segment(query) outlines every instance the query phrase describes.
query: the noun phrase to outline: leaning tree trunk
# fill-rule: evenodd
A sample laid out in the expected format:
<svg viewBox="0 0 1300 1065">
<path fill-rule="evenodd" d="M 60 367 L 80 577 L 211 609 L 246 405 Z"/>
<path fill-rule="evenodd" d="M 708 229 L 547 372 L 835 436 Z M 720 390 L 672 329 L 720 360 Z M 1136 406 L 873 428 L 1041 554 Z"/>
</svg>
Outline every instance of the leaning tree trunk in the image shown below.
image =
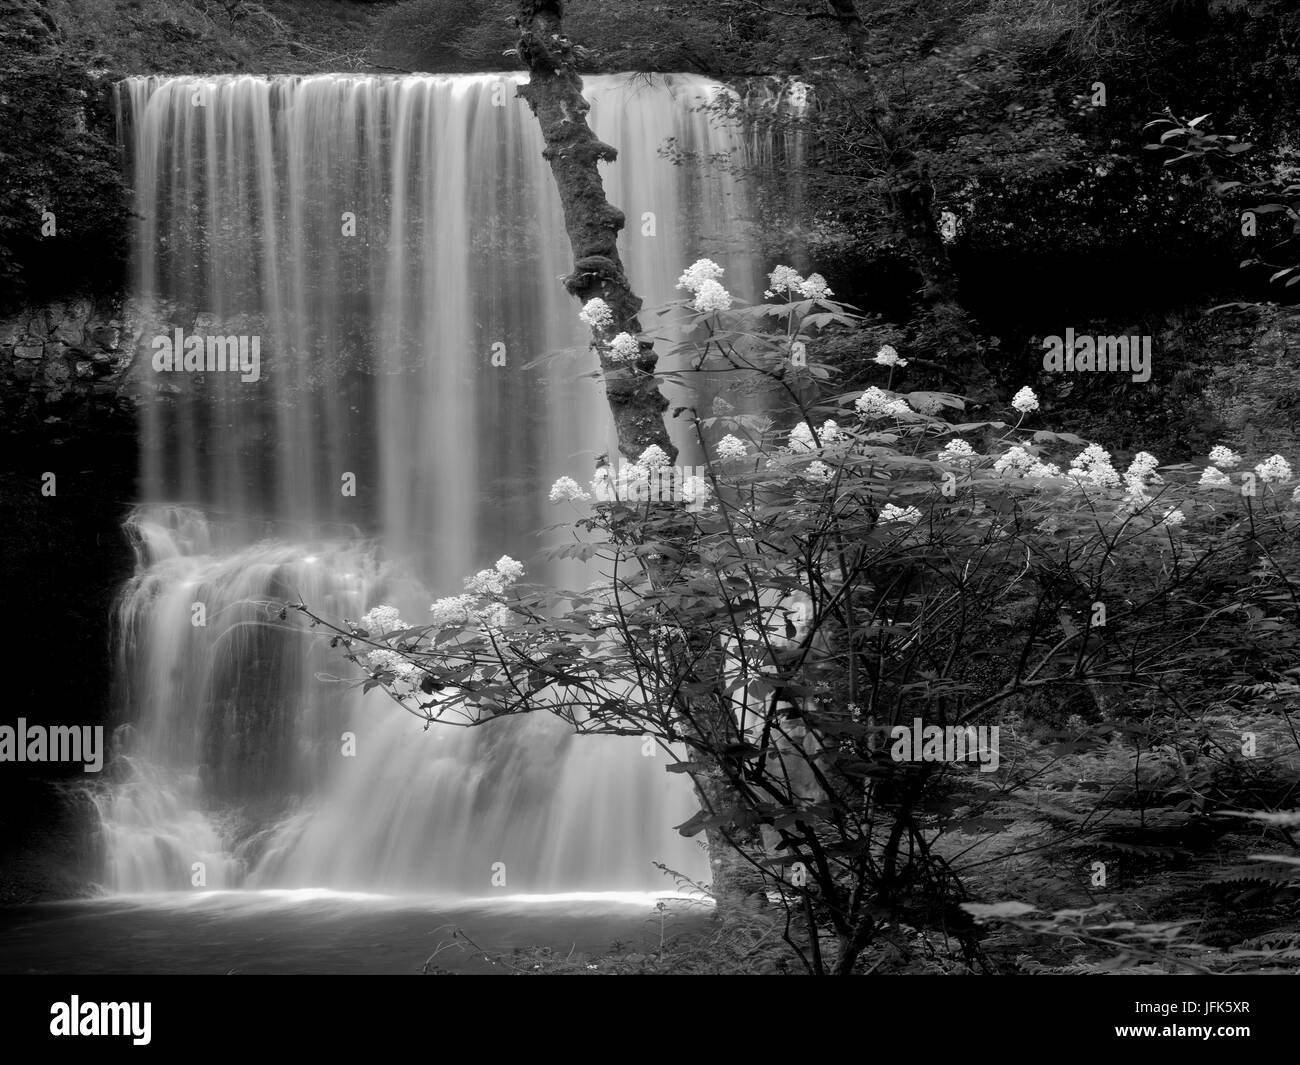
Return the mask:
<svg viewBox="0 0 1300 1065">
<path fill-rule="evenodd" d="M 543 154 L 550 165 L 561 201 L 574 260 L 574 271 L 564 279 L 565 288 L 582 303 L 601 297 L 613 312 L 613 325 L 607 330 L 593 330 L 593 345 L 598 352 L 621 452 L 631 460 L 655 443 L 673 459 L 677 455 L 666 430 L 663 414 L 668 404 L 653 373 L 657 359 L 652 344 L 643 341 L 634 369 L 608 358 L 608 339 L 621 330 L 639 336 L 641 299 L 632 290 L 619 254 L 616 240 L 625 223 L 624 213 L 607 201 L 598 163 L 615 161 L 617 151 L 597 138 L 586 121 L 589 106 L 584 97 L 570 42 L 563 33 L 563 0 L 520 0 L 518 54 L 530 73 L 529 82 L 518 90 L 539 122 L 545 145 Z M 742 904 L 763 890 L 761 873 L 727 839 L 757 854 L 757 833 L 730 824 L 707 830 L 714 896 L 721 909 Z M 695 777 L 696 792 L 706 810 L 716 813 L 739 807 L 733 788 L 714 775 Z M 692 700 L 693 731 L 702 738 L 726 722 L 713 720 L 717 712 L 712 699 Z"/>
<path fill-rule="evenodd" d="M 617 238 L 625 223 L 625 214 L 607 201 L 598 167 L 600 162 L 614 162 L 617 151 L 597 138 L 585 119 L 590 106 L 582 95 L 582 82 L 575 69 L 571 45 L 562 29 L 563 0 L 544 2 L 521 2 L 519 54 L 529 71 L 530 81 L 518 90 L 539 122 L 545 143 L 543 155 L 550 165 L 559 192 L 574 259 L 574 271 L 563 280 L 567 290 L 583 303 L 598 296 L 611 307 L 614 323 L 609 331 L 597 330 L 593 339 L 599 354 L 621 452 L 633 461 L 648 445 L 657 444 L 673 459 L 676 453 L 665 428 L 663 413 L 668 404 L 653 373 L 656 357 L 651 344 L 644 344 L 634 369 L 609 359 L 607 340 L 617 332 L 640 333 L 638 317 L 642 302 L 631 289 L 618 251 Z"/>
</svg>

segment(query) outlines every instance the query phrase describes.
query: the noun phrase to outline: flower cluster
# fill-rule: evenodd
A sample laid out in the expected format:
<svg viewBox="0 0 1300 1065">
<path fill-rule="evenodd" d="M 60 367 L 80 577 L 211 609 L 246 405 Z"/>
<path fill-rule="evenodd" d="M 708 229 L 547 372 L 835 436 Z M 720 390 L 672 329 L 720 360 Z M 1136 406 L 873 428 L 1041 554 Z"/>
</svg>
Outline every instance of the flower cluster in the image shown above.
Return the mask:
<svg viewBox="0 0 1300 1065">
<path fill-rule="evenodd" d="M 708 259 L 699 259 L 678 279 L 676 287 L 695 293 L 707 281 L 719 281 L 725 271 L 723 267 Z"/>
<path fill-rule="evenodd" d="M 1045 466 L 1033 455 L 1022 446 L 1014 445 L 996 459 L 993 466 L 994 473 L 1000 476 L 1013 475 L 1022 477 L 1050 475 L 1046 472 L 1050 468 Z"/>
<path fill-rule="evenodd" d="M 1232 469 L 1241 462 L 1241 456 L 1224 445 L 1217 445 L 1210 450 L 1208 457 L 1211 466 L 1226 469 Z"/>
<path fill-rule="evenodd" d="M 1034 391 L 1025 385 L 1016 393 L 1012 400 L 1012 406 L 1024 415 L 1039 409 L 1039 403 Z"/>
<path fill-rule="evenodd" d="M 727 434 L 716 445 L 717 455 L 724 461 L 731 461 L 745 457 L 748 453 L 748 448 L 745 443 L 733 435 Z"/>
<path fill-rule="evenodd" d="M 555 481 L 550 490 L 549 497 L 550 502 L 555 503 L 563 501 L 580 502 L 588 501 L 591 497 L 571 478 L 567 476 L 562 476 Z"/>
<path fill-rule="evenodd" d="M 386 634 L 403 630 L 410 627 L 401 620 L 398 609 L 387 605 L 373 607 L 361 620 L 360 626 L 373 637 L 377 638 Z"/>
<path fill-rule="evenodd" d="M 729 309 L 732 303 L 732 296 L 718 281 L 712 280 L 703 281 L 696 291 L 692 305 L 697 311 L 704 312 L 720 311 Z"/>
<path fill-rule="evenodd" d="M 881 365 L 903 367 L 908 364 L 908 360 L 901 358 L 893 347 L 889 345 L 883 345 L 874 357 L 874 362 Z"/>
<path fill-rule="evenodd" d="M 609 343 L 608 354 L 612 360 L 620 362 L 631 362 L 640 356 L 641 346 L 638 340 L 627 332 L 621 332 Z"/>
<path fill-rule="evenodd" d="M 1091 444 L 1070 463 L 1070 475 L 1078 484 L 1106 488 L 1116 488 L 1121 484 L 1118 472 L 1112 466 L 1110 454 L 1098 444 Z"/>
<path fill-rule="evenodd" d="M 806 299 L 824 299 L 833 294 L 822 275 L 813 273 L 799 285 L 799 292 Z"/>
<path fill-rule="evenodd" d="M 648 469 L 654 469 L 660 467 L 667 467 L 670 463 L 667 455 L 659 445 L 650 445 L 642 452 L 637 461 L 636 465 Z"/>
<path fill-rule="evenodd" d="M 921 520 L 923 514 L 916 508 L 911 506 L 904 508 L 900 508 L 892 504 L 887 504 L 880 510 L 879 517 L 880 522 L 899 522 L 914 525 Z"/>
<path fill-rule="evenodd" d="M 609 305 L 602 299 L 597 297 L 588 301 L 579 313 L 579 318 L 593 330 L 602 331 L 612 326 L 614 319 L 613 312 Z"/>
<path fill-rule="evenodd" d="M 372 669 L 378 672 L 391 672 L 401 679 L 408 680 L 414 677 L 419 671 L 418 667 L 398 652 L 393 650 L 375 650 L 365 656 L 366 664 Z"/>
<path fill-rule="evenodd" d="M 834 477 L 834 469 L 821 460 L 813 460 L 803 471 L 804 475 L 815 483 L 824 484 L 830 483 Z"/>
<path fill-rule="evenodd" d="M 430 606 L 431 622 L 436 627 L 447 627 L 473 624 L 475 619 L 476 596 L 462 594 L 456 596 L 439 599 Z"/>
<path fill-rule="evenodd" d="M 817 273 L 810 274 L 806 279 L 790 267 L 779 265 L 768 275 L 770 287 L 763 293 L 768 300 L 782 295 L 787 296 L 798 295 L 810 300 L 824 299 L 833 294 L 824 277 Z"/>
<path fill-rule="evenodd" d="M 1148 486 L 1162 484 L 1164 479 L 1154 472 L 1159 464 L 1158 458 L 1148 452 L 1143 451 L 1136 455 L 1124 475 L 1124 480 L 1128 493 L 1129 500 L 1134 503 L 1146 503 L 1150 498 L 1147 491 Z"/>
<path fill-rule="evenodd" d="M 811 425 L 806 422 L 801 422 L 790 430 L 785 450 L 792 453 L 815 450 L 819 446 L 824 446 L 834 441 L 842 435 L 838 423 L 833 420 L 826 420 L 817 432 L 815 440 Z"/>
<path fill-rule="evenodd" d="M 465 579 L 465 586 L 472 593 L 482 596 L 499 596 L 525 572 L 522 564 L 507 556 L 502 556 L 495 564 L 494 568 L 481 570 L 473 576 Z"/>
<path fill-rule="evenodd" d="M 697 311 L 706 312 L 725 310 L 729 309 L 732 303 L 732 297 L 719 281 L 725 269 L 709 259 L 699 259 L 678 279 L 677 287 L 691 292 L 694 297 L 692 304 Z"/>
<path fill-rule="evenodd" d="M 381 605 L 373 608 L 362 617 L 359 627 L 367 632 L 370 639 L 377 641 L 389 634 L 407 629 L 409 625 L 401 619 L 397 608 L 389 605 Z M 418 668 L 397 651 L 388 649 L 376 649 L 364 655 L 365 665 L 376 672 L 390 672 L 402 679 L 410 679 L 418 672 Z"/>
<path fill-rule="evenodd" d="M 875 386 L 871 386 L 864 391 L 855 402 L 855 407 L 864 418 L 870 419 L 890 417 L 904 417 L 912 411 L 905 400 L 891 395 Z"/>
<path fill-rule="evenodd" d="M 779 265 L 768 275 L 770 287 L 764 294 L 766 298 L 773 298 L 779 295 L 785 295 L 797 293 L 804 280 L 795 270 L 787 266 Z"/>
<path fill-rule="evenodd" d="M 955 438 L 944 445 L 938 456 L 939 460 L 945 462 L 959 461 L 974 462 L 980 457 L 967 441 L 960 438 Z"/>
<path fill-rule="evenodd" d="M 1293 475 L 1291 466 L 1283 456 L 1275 454 L 1255 467 L 1255 471 L 1261 480 L 1266 483 L 1272 483 L 1290 480 Z"/>
</svg>

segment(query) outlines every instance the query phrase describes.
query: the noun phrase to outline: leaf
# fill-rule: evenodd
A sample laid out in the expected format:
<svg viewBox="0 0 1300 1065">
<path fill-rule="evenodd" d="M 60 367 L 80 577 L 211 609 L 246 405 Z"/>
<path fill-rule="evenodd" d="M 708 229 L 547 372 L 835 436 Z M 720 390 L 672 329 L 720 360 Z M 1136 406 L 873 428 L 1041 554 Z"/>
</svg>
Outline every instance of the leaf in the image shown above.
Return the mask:
<svg viewBox="0 0 1300 1065">
<path fill-rule="evenodd" d="M 1218 811 L 1219 815 L 1254 819 L 1272 825 L 1293 827 L 1300 826 L 1300 810 L 1293 810 L 1289 811 Z"/>
<path fill-rule="evenodd" d="M 994 919 L 1003 919 L 1017 917 L 1034 912 L 1037 908 L 1022 902 L 1013 901 L 991 904 L 975 903 L 961 903 L 960 907 L 978 920 L 982 921 Z"/>
</svg>

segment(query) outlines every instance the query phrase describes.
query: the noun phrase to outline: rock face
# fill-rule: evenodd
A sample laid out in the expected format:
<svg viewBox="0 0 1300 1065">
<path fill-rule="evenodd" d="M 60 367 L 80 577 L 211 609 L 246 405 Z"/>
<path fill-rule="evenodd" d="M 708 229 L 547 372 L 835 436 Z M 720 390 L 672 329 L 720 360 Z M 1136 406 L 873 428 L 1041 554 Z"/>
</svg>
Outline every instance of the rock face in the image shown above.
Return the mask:
<svg viewBox="0 0 1300 1065">
<path fill-rule="evenodd" d="M 131 551 L 121 528 L 124 512 L 137 494 L 136 403 L 125 386 L 141 329 L 122 302 L 72 297 L 0 317 L 0 412 L 4 443 L 0 474 L 0 611 L 15 620 L 10 652 L 24 664 L 10 694 L 11 717 L 41 718 L 44 723 L 111 724 L 112 668 L 110 632 L 114 597 L 133 569 Z M 23 816 L 0 819 L 0 903 L 70 895 L 79 889 L 71 856 L 80 852 L 79 828 L 86 822 L 70 807 L 61 785 L 80 782 L 66 765 L 29 765 L 0 775 L 0 809 L 21 810 Z M 57 479 L 52 494 L 41 491 L 51 473 Z"/>
<path fill-rule="evenodd" d="M 124 386 L 141 333 L 139 319 L 123 301 L 93 301 L 88 298 L 75 298 L 35 307 L 26 307 L 0 321 L 0 401 L 7 424 L 12 431 L 26 424 L 49 423 L 51 419 L 74 422 L 87 415 L 120 415 L 129 420 L 134 412 L 134 403 Z"/>
<path fill-rule="evenodd" d="M 1239 321 L 1225 331 L 1221 349 L 1223 356 L 1210 377 L 1205 394 L 1206 403 L 1226 427 L 1226 437 L 1248 454 L 1281 454 L 1293 463 L 1300 462 L 1300 309 L 1265 305 L 1238 315 Z"/>
</svg>

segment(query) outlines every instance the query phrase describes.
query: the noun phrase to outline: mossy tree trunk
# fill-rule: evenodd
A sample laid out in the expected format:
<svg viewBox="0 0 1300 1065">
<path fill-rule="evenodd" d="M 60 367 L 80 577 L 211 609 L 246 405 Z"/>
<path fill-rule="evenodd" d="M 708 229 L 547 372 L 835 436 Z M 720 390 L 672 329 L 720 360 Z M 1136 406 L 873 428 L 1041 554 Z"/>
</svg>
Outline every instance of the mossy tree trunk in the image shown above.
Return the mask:
<svg viewBox="0 0 1300 1065">
<path fill-rule="evenodd" d="M 599 297 L 613 310 L 613 327 L 594 332 L 621 453 L 634 461 L 647 446 L 658 445 L 674 460 L 677 452 L 669 439 L 663 416 L 668 404 L 653 373 L 657 359 L 651 344 L 645 342 L 634 369 L 608 358 L 606 342 L 617 332 L 640 333 L 638 315 L 643 303 L 630 286 L 616 243 L 625 222 L 624 213 L 607 200 L 598 166 L 616 160 L 617 150 L 596 138 L 587 121 L 589 106 L 583 95 L 572 46 L 563 31 L 563 0 L 521 0 L 519 16 L 519 57 L 529 71 L 529 82 L 518 90 L 539 122 L 545 145 L 543 154 L 551 168 L 560 197 L 575 265 L 564 281 L 565 288 L 581 303 Z M 758 833 L 731 824 L 707 830 L 713 891 L 719 906 L 725 908 L 762 898 L 762 876 L 729 839 L 757 856 Z M 696 791 L 706 811 L 721 812 L 740 806 L 726 780 L 703 773 L 695 779 Z M 718 717 L 717 703 L 711 698 L 691 699 L 692 732 L 701 737 L 726 731 L 728 722 Z"/>
<path fill-rule="evenodd" d="M 652 374 L 657 359 L 650 344 L 645 344 L 634 368 L 608 359 L 606 341 L 623 330 L 636 337 L 641 329 L 638 317 L 642 302 L 631 287 L 619 255 L 617 238 L 625 223 L 625 214 L 607 200 L 598 164 L 616 160 L 617 150 L 597 139 L 586 119 L 589 105 L 582 95 L 582 80 L 576 72 L 572 46 L 562 31 L 563 0 L 521 2 L 519 54 L 530 74 L 529 82 L 518 90 L 539 122 L 545 145 L 543 153 L 555 177 L 574 258 L 574 270 L 564 279 L 565 288 L 582 303 L 601 297 L 613 311 L 613 327 L 593 336 L 600 354 L 607 394 L 622 453 L 634 461 L 646 447 L 656 443 L 673 459 L 676 452 L 669 439 L 662 415 L 668 404 Z"/>
</svg>

